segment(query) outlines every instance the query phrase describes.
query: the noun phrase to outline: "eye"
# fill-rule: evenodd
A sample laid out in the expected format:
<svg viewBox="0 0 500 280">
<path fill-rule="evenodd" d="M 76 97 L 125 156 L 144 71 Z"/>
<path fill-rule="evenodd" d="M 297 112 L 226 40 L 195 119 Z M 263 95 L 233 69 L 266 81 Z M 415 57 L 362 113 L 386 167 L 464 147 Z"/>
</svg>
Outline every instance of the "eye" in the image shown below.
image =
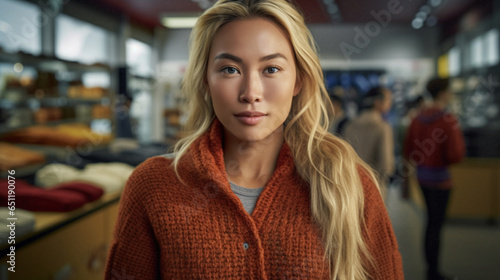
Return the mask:
<svg viewBox="0 0 500 280">
<path fill-rule="evenodd" d="M 235 67 L 227 66 L 228 67 L 224 67 L 221 69 L 221 73 L 222 72 L 226 74 L 234 74 L 239 73 L 237 69 Z"/>
<path fill-rule="evenodd" d="M 269 74 L 273 74 L 278 72 L 279 71 L 281 70 L 277 67 L 269 67 L 267 68 L 266 68 L 265 72 Z"/>
</svg>

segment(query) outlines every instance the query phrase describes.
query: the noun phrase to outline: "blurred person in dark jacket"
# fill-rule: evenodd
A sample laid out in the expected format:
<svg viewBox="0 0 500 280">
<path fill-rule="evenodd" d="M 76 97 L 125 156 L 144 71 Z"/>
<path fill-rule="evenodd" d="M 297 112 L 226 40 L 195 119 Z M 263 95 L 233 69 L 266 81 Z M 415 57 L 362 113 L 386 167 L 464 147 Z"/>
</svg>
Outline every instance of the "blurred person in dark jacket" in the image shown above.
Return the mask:
<svg viewBox="0 0 500 280">
<path fill-rule="evenodd" d="M 461 161 L 465 154 L 465 146 L 463 136 L 457 118 L 451 113 L 446 110 L 453 98 L 453 93 L 450 89 L 449 79 L 434 78 L 428 82 L 427 89 L 433 99 L 433 104 L 421 111 L 412 121 L 408 129 L 404 145 L 404 155 L 409 161 L 417 166 L 417 176 L 427 207 L 427 220 L 424 245 L 428 279 L 452 279 L 441 275 L 439 271 L 439 259 L 440 233 L 445 220 L 446 211 L 453 183 L 447 166 Z"/>
<path fill-rule="evenodd" d="M 336 94 L 330 94 L 330 99 L 332 102 L 334 109 L 334 118 L 332 122 L 332 124 L 329 130 L 331 133 L 337 136 L 341 136 L 344 129 L 349 120 L 345 113 L 344 108 L 344 101 L 342 97 Z"/>
</svg>

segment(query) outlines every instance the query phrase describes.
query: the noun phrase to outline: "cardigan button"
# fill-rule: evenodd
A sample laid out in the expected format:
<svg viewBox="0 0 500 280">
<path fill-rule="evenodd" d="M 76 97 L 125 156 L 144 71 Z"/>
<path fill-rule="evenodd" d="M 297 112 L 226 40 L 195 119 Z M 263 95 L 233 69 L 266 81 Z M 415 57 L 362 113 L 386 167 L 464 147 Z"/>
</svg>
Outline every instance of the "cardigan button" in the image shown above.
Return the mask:
<svg viewBox="0 0 500 280">
<path fill-rule="evenodd" d="M 243 243 L 243 247 L 246 251 L 249 247 L 249 244 L 246 242 Z"/>
</svg>

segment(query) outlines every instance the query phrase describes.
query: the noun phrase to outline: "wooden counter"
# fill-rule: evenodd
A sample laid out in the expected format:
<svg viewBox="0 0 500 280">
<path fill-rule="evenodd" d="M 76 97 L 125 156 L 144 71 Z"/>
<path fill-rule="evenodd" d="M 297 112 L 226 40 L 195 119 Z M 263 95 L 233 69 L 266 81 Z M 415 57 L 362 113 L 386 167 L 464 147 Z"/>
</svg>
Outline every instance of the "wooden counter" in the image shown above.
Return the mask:
<svg viewBox="0 0 500 280">
<path fill-rule="evenodd" d="M 36 221 L 35 228 L 32 232 L 23 236 L 16 237 L 16 258 L 15 273 L 8 272 L 7 256 L 10 245 L 4 245 L 1 249 L 2 258 L 0 260 L 3 275 L 0 275 L 0 279 L 24 280 L 33 279 L 42 280 L 69 279 L 74 280 L 103 279 L 108 248 L 118 212 L 118 204 L 121 193 L 104 194 L 99 200 L 89 203 L 78 209 L 67 213 L 39 212 L 34 212 Z"/>
<path fill-rule="evenodd" d="M 484 219 L 490 221 L 500 221 L 500 159 L 472 158 L 466 158 L 460 163 L 450 167 L 450 172 L 452 177 L 453 185 L 450 201 L 447 213 L 448 218 L 467 219 Z M 424 201 L 416 179 L 417 178 L 411 177 L 409 186 L 411 199 L 420 207 L 424 208 Z"/>
</svg>

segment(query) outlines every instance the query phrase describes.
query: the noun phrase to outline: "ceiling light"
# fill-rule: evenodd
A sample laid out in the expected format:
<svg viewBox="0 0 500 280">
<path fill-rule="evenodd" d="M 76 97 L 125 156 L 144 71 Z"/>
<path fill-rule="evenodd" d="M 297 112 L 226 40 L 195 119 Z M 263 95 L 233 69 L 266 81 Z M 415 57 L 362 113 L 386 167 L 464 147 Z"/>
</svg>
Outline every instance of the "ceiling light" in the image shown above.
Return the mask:
<svg viewBox="0 0 500 280">
<path fill-rule="evenodd" d="M 436 26 L 437 22 L 437 18 L 434 16 L 430 16 L 432 17 L 427 18 L 426 23 L 427 26 L 432 27 Z"/>
<path fill-rule="evenodd" d="M 420 13 L 417 13 L 415 17 L 424 20 L 427 18 L 427 13 L 423 12 L 418 12 Z"/>
<path fill-rule="evenodd" d="M 175 28 L 179 29 L 180 28 L 192 28 L 195 24 L 198 18 L 197 16 L 164 16 L 160 19 L 162 23 L 165 27 L 174 29 Z"/>
<path fill-rule="evenodd" d="M 425 22 L 426 26 L 432 27 L 436 25 L 437 23 L 437 19 L 432 14 L 433 7 L 435 7 L 440 4 L 443 0 L 429 0 L 427 4 L 422 5 L 416 14 L 415 17 L 411 23 L 412 27 L 415 29 L 419 29 L 423 27 Z"/>
<path fill-rule="evenodd" d="M 442 2 L 442 0 L 431 0 L 429 1 L 432 6 L 435 7 L 439 6 Z"/>
<path fill-rule="evenodd" d="M 414 29 L 418 29 L 422 28 L 424 22 L 423 20 L 419 18 L 415 18 L 412 22 L 412 26 Z"/>
<path fill-rule="evenodd" d="M 431 8 L 427 5 L 425 5 L 421 7 L 420 10 L 420 11 L 425 13 L 428 14 L 431 12 Z"/>
</svg>

